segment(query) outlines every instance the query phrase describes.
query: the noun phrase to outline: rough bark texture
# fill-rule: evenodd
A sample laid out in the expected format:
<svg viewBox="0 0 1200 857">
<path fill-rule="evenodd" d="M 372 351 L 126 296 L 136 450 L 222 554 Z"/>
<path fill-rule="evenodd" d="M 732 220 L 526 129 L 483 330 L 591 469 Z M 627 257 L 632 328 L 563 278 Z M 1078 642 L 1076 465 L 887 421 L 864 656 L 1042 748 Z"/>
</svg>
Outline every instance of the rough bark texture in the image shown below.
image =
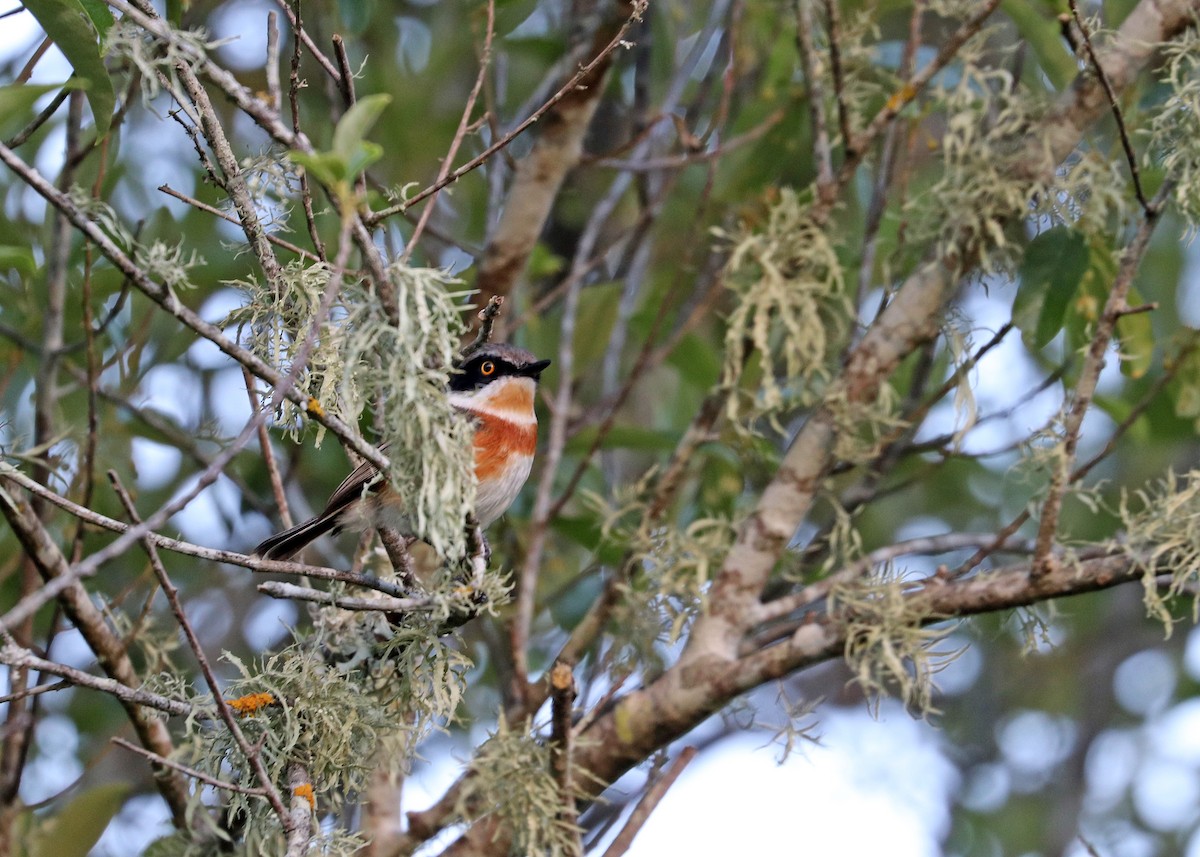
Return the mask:
<svg viewBox="0 0 1200 857">
<path fill-rule="evenodd" d="M 507 296 L 512 292 L 546 223 L 565 177 L 579 163 L 584 138 L 601 99 L 611 60 L 611 54 L 587 75 L 574 92 L 567 94 L 540 122 L 540 131 L 529 154 L 518 163 L 500 218 L 487 244 L 475 285 L 479 292 L 477 304 L 483 306 L 494 296 Z M 630 5 L 620 0 L 609 4 L 592 38 L 592 57 L 610 42 L 628 16 Z"/>
</svg>

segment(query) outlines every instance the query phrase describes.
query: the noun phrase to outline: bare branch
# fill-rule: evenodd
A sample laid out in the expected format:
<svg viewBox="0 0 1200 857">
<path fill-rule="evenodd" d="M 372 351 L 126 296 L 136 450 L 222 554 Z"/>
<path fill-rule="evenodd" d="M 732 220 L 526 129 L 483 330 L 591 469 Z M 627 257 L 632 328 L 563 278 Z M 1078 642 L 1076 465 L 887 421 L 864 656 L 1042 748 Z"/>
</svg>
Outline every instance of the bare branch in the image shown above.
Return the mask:
<svg viewBox="0 0 1200 857">
<path fill-rule="evenodd" d="M 243 733 L 231 708 L 224 698 L 219 684 L 196 633 L 183 608 L 177 590 L 159 559 L 155 545 L 143 536 L 141 543 L 146 552 L 175 618 L 186 638 L 211 694 L 218 713 L 258 780 L 266 798 L 275 811 L 285 831 L 292 832 L 291 820 L 272 779 L 263 762 L 258 748 L 251 745 Z M 124 488 L 115 472 L 110 470 L 108 476 L 133 523 L 140 524 L 140 518 L 132 499 Z"/>
<path fill-rule="evenodd" d="M 1143 207 L 1144 216 L 1134 239 L 1124 250 L 1115 280 L 1109 292 L 1105 307 L 1093 336 L 1074 394 L 1074 399 L 1064 422 L 1061 450 L 1041 512 L 1034 566 L 1034 574 L 1042 574 L 1051 560 L 1051 551 L 1057 529 L 1063 498 L 1075 460 L 1076 450 L 1084 418 L 1091 403 L 1105 362 L 1105 355 L 1121 314 L 1127 309 L 1126 298 L 1159 218 L 1160 209 L 1175 185 L 1169 178 L 1161 186 L 1152 203 Z"/>
<path fill-rule="evenodd" d="M 213 777 L 202 771 L 167 758 L 159 756 L 120 737 L 114 737 L 109 740 L 114 744 L 144 757 L 156 764 L 171 768 L 208 785 L 224 790 L 263 798 L 266 794 L 264 789 L 243 786 Z"/>
<path fill-rule="evenodd" d="M 97 677 L 71 667 L 44 659 L 6 639 L 0 650 L 0 663 L 61 677 L 73 685 L 103 692 L 121 701 L 127 707 L 146 707 L 175 716 L 188 716 L 194 713 L 193 707 L 187 703 L 139 689 L 135 689 L 117 680 Z M 186 801 L 186 789 L 180 794 Z"/>
<path fill-rule="evenodd" d="M 1118 130 L 1118 135 L 1123 147 L 1137 198 L 1147 219 L 1151 218 L 1156 211 L 1145 195 L 1141 181 L 1137 158 L 1131 142 L 1120 106 L 1112 86 L 1096 54 L 1087 28 L 1079 10 L 1077 0 L 1069 0 L 1070 10 L 1082 39 L 1088 58 L 1107 96 Z"/>
<path fill-rule="evenodd" d="M 604 853 L 604 857 L 622 857 L 628 850 L 635 838 L 667 792 L 697 754 L 697 749 L 691 745 L 683 748 L 660 777 L 653 782 L 639 801 L 623 828 Z"/>
<path fill-rule="evenodd" d="M 571 665 L 561 660 L 555 662 L 548 675 L 551 701 L 551 770 L 557 784 L 562 805 L 560 817 L 564 824 L 576 827 L 577 811 L 572 757 L 574 752 L 572 721 L 573 703 L 577 695 L 577 688 Z M 577 852 L 582 854 L 582 844 L 577 840 Z"/>
<path fill-rule="evenodd" d="M 834 181 L 831 149 L 826 118 L 823 82 L 819 72 L 814 39 L 815 26 L 812 13 L 812 0 L 796 0 L 795 11 L 797 22 L 796 39 L 803 66 L 808 91 L 807 98 L 813 130 L 813 157 L 817 172 L 816 184 L 818 196 L 827 204 L 831 204 L 837 191 Z"/>
<path fill-rule="evenodd" d="M 28 503 L 15 497 L 6 490 L 0 490 L 0 510 L 8 521 L 28 557 L 47 584 L 54 584 L 55 580 L 66 579 L 57 595 L 59 604 L 111 678 L 111 682 L 129 689 L 142 686 L 142 679 L 137 673 L 122 642 L 111 630 L 104 616 L 92 601 L 80 580 L 97 567 L 79 563 L 71 567 Z M 113 692 L 122 702 L 142 744 L 159 755 L 169 756 L 174 748 L 164 722 L 147 714 L 133 697 Z M 181 777 L 160 767 L 154 771 L 157 787 L 171 810 L 174 823 L 181 829 L 187 829 L 187 788 Z M 11 640 L 4 651 L 17 660 L 4 661 L 12 666 L 35 669 L 75 680 L 74 676 L 40 665 L 34 665 L 26 656 L 31 654 Z"/>
</svg>

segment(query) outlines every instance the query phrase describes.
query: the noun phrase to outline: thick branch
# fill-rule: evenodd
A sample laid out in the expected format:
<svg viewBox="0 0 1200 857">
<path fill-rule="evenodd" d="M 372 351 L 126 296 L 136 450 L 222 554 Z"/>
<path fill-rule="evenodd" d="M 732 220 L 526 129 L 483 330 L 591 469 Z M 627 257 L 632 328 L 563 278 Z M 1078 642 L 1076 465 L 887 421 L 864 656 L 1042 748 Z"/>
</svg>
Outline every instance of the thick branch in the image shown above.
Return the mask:
<svg viewBox="0 0 1200 857">
<path fill-rule="evenodd" d="M 58 579 L 69 579 L 57 596 L 64 612 L 95 654 L 100 665 L 114 681 L 131 689 L 142 686 L 142 679 L 137 673 L 120 638 L 113 633 L 105 619 L 73 572 L 67 561 L 27 502 L 5 491 L 0 491 L 0 507 L 27 555 L 47 583 L 53 584 Z M 151 714 L 130 698 L 120 698 L 143 746 L 159 756 L 169 757 L 173 750 L 172 740 L 164 722 Z M 186 783 L 180 773 L 154 765 L 154 776 L 160 792 L 170 808 L 176 826 L 184 830 L 189 826 L 187 815 L 188 793 Z M 27 662 L 15 663 L 9 662 L 9 666 L 31 666 Z"/>
<path fill-rule="evenodd" d="M 594 35 L 592 54 L 603 56 L 540 120 L 540 133 L 529 154 L 519 162 L 501 217 L 488 243 L 475 284 L 481 304 L 496 295 L 504 296 L 512 291 L 542 231 L 565 176 L 580 161 L 583 139 L 603 93 L 603 81 L 612 62 L 612 51 L 608 46 L 627 25 L 631 5 L 625 0 L 617 0 Z"/>
</svg>

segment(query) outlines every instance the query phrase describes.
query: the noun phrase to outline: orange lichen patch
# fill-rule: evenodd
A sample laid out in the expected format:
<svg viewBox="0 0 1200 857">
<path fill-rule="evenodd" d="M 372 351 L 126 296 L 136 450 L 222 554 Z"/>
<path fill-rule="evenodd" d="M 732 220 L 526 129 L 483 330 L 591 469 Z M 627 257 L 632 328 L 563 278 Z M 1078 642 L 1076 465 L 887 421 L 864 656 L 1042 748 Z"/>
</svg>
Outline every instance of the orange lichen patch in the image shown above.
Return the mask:
<svg viewBox="0 0 1200 857">
<path fill-rule="evenodd" d="M 512 379 L 500 385 L 494 394 L 487 397 L 484 401 L 487 410 L 495 412 L 506 412 L 519 416 L 527 416 L 533 413 L 534 401 L 534 385 L 526 379 Z"/>
<path fill-rule="evenodd" d="M 304 783 L 293 788 L 293 795 L 305 798 L 308 802 L 311 808 L 315 810 L 315 798 L 313 788 L 310 783 Z"/>
<path fill-rule="evenodd" d="M 318 418 L 325 416 L 325 411 L 323 407 L 317 399 L 310 397 L 306 404 L 306 409 L 309 415 Z"/>
<path fill-rule="evenodd" d="M 493 416 L 483 421 L 476 430 L 474 438 L 476 480 L 485 481 L 496 477 L 517 460 L 513 456 L 533 456 L 536 450 L 537 430 L 536 425 L 521 425 Z"/>
<path fill-rule="evenodd" d="M 892 94 L 887 101 L 886 108 L 889 112 L 896 113 L 914 99 L 917 93 L 916 88 L 910 83 L 905 83 L 898 91 Z"/>
<path fill-rule="evenodd" d="M 250 716 L 254 714 L 260 709 L 275 704 L 276 700 L 274 696 L 267 692 L 260 692 L 239 697 L 228 701 L 228 705 L 241 716 Z"/>
</svg>

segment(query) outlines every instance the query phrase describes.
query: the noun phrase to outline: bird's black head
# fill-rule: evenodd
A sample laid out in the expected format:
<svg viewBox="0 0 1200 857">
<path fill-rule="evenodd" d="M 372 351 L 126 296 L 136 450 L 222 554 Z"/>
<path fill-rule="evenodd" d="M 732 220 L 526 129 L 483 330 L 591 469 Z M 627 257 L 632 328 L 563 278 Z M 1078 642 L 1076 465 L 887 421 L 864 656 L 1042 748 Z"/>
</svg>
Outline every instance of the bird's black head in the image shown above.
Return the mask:
<svg viewBox="0 0 1200 857">
<path fill-rule="evenodd" d="M 450 389 L 454 392 L 469 392 L 480 389 L 498 378 L 507 376 L 528 377 L 536 381 L 543 370 L 550 366 L 550 360 L 539 360 L 527 350 L 504 343 L 488 343 L 475 350 L 450 378 Z"/>
</svg>

